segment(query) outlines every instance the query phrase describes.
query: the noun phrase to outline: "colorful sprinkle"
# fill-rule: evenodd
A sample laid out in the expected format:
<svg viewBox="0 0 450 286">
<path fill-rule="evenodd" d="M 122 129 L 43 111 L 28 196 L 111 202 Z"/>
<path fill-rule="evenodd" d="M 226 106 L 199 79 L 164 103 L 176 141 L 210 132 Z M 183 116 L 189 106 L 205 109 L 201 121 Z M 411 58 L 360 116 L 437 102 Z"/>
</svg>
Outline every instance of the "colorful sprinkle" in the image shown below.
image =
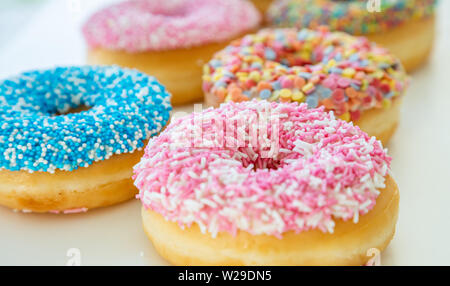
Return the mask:
<svg viewBox="0 0 450 286">
<path fill-rule="evenodd" d="M 233 42 L 223 50 L 217 53 L 205 69 L 203 91 L 208 95 L 217 97 L 218 102 L 248 100 L 255 98 L 273 101 L 290 101 L 305 102 L 312 108 L 323 105 L 345 119 L 356 120 L 361 115 L 356 110 L 362 111 L 373 108 L 389 108 L 390 105 L 383 101 L 393 101 L 404 93 L 408 80 L 403 68 L 396 58 L 383 49 L 361 37 L 354 37 L 344 33 L 330 32 L 323 27 L 318 30 L 276 29 L 266 29 Z"/>
<path fill-rule="evenodd" d="M 337 1 L 303 0 L 280 0 L 274 2 L 267 13 L 268 22 L 272 25 L 280 27 L 286 27 L 309 28 L 314 29 L 322 25 L 327 25 L 333 31 L 343 31 L 351 34 L 358 35 L 378 33 L 400 25 L 407 21 L 422 19 L 430 16 L 434 14 L 436 4 L 438 0 L 402 0 L 380 1 L 380 12 L 368 12 L 367 7 L 368 0 Z M 308 36 L 301 34 L 297 39 L 302 40 Z M 354 57 L 349 60 L 355 60 Z"/>
</svg>

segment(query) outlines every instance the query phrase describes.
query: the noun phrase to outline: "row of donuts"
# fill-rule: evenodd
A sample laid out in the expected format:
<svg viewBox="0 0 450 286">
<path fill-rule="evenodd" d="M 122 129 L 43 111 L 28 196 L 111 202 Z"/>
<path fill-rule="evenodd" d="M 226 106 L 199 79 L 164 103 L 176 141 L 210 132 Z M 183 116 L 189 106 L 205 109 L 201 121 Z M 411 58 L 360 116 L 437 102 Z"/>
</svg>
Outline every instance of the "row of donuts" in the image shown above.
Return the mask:
<svg viewBox="0 0 450 286">
<path fill-rule="evenodd" d="M 89 62 L 136 68 L 140 71 L 108 66 L 74 67 L 29 72 L 0 82 L 0 170 L 0 204 L 23 211 L 71 213 L 113 204 L 132 198 L 138 188 L 143 207 L 144 229 L 161 255 L 174 264 L 255 265 L 269 264 L 292 265 L 318 264 L 337 265 L 361 265 L 367 262 L 366 251 L 371 248 L 384 249 L 394 234 L 398 211 L 398 188 L 389 173 L 390 159 L 380 143 L 347 120 L 353 121 L 370 134 L 386 143 L 396 127 L 400 102 L 408 81 L 401 62 L 385 50 L 365 39 L 319 27 L 312 29 L 267 29 L 242 37 L 258 27 L 261 17 L 249 2 L 238 0 L 128 1 L 105 8 L 92 16 L 82 29 L 89 46 Z M 169 119 L 171 92 L 173 104 L 190 102 L 203 92 L 209 105 L 220 106 L 174 120 L 163 130 Z M 252 129 L 268 112 L 270 116 L 263 126 L 268 131 L 253 144 L 236 145 L 229 141 L 252 137 Z M 232 126 L 233 133 L 221 132 L 234 120 L 245 122 L 244 126 Z M 277 142 L 276 152 L 267 152 L 265 142 Z"/>
<path fill-rule="evenodd" d="M 383 251 L 394 234 L 398 213 L 399 195 L 397 186 L 390 174 L 391 159 L 381 143 L 351 123 L 336 118 L 332 112 L 325 112 L 323 107 L 309 108 L 307 104 L 294 102 L 272 102 L 256 99 L 239 103 L 231 102 L 172 120 L 169 124 L 170 96 L 154 78 L 134 70 L 111 67 L 83 66 L 28 72 L 0 82 L 0 143 L 0 204 L 25 212 L 76 213 L 121 202 L 135 196 L 137 187 L 142 205 L 143 228 L 160 254 L 174 265 L 363 265 L 369 261 L 365 251 L 375 248 Z M 74 114 L 66 112 L 87 105 L 88 109 Z"/>
<path fill-rule="evenodd" d="M 163 6 L 155 1 L 129 1 L 106 8 L 93 15 L 86 23 L 82 31 L 89 47 L 88 60 L 89 64 L 117 64 L 124 67 L 134 68 L 157 77 L 173 94 L 172 102 L 175 106 L 202 100 L 202 65 L 210 60 L 214 53 L 224 48 L 230 41 L 260 28 L 263 19 L 266 19 L 266 27 L 273 28 L 293 27 L 299 29 L 305 28 L 316 29 L 322 25 L 328 26 L 331 32 L 341 31 L 356 35 L 362 35 L 386 48 L 400 60 L 408 72 L 421 66 L 427 59 L 433 45 L 436 0 L 407 0 L 381 1 L 380 12 L 367 12 L 367 1 L 295 0 L 280 0 L 276 1 L 252 0 L 257 5 L 272 3 L 265 16 L 261 16 L 251 3 L 239 4 L 234 1 L 209 1 L 205 0 L 187 1 L 171 0 Z M 307 48 L 302 50 L 305 58 L 308 53 Z M 316 63 L 317 59 L 304 59 Z"/>
</svg>

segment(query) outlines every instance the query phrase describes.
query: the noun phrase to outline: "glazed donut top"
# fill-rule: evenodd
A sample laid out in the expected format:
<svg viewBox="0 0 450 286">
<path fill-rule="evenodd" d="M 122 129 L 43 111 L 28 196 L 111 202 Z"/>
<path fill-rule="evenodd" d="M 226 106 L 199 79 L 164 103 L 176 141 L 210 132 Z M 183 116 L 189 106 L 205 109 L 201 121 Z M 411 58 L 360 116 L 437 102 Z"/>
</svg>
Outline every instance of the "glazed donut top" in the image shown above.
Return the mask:
<svg viewBox="0 0 450 286">
<path fill-rule="evenodd" d="M 392 0 L 388 1 L 380 0 L 379 13 L 375 10 L 370 12 L 370 0 L 355 0 L 343 1 L 321 0 L 277 0 L 270 8 L 267 13 L 268 20 L 272 25 L 305 28 L 315 28 L 321 25 L 328 25 L 332 31 L 343 31 L 356 35 L 376 33 L 388 30 L 411 20 L 416 20 L 428 17 L 434 14 L 434 11 L 437 0 Z M 375 6 L 377 1 L 373 1 Z"/>
<path fill-rule="evenodd" d="M 327 110 L 332 110 L 343 119 L 358 120 L 362 111 L 376 107 L 389 107 L 392 100 L 404 92 L 407 82 L 407 77 L 399 61 L 385 50 L 361 37 L 356 37 L 340 32 L 330 32 L 322 26 L 319 30 L 275 29 L 266 29 L 252 35 L 248 35 L 239 40 L 233 41 L 227 48 L 215 54 L 212 60 L 204 66 L 203 87 L 204 92 L 218 98 L 218 102 L 229 101 L 243 101 L 256 98 L 272 101 L 289 101 L 306 102 L 311 109 L 323 104 Z"/>
<path fill-rule="evenodd" d="M 140 191 L 139 197 L 145 207 L 161 214 L 168 220 L 187 227 L 196 222 L 203 232 L 210 232 L 214 237 L 219 232 L 228 232 L 235 235 L 239 229 L 255 235 L 264 234 L 279 236 L 286 231 L 299 232 L 317 228 L 325 232 L 333 232 L 336 219 L 359 221 L 359 217 L 373 208 L 380 190 L 385 187 L 385 177 L 388 173 L 391 160 L 375 137 L 371 138 L 351 123 L 335 119 L 332 113 L 323 112 L 323 107 L 309 110 L 305 104 L 272 102 L 252 100 L 247 102 L 222 104 L 220 108 L 207 110 L 174 120 L 159 136 L 151 139 L 139 164 L 135 166 L 135 184 Z"/>
<path fill-rule="evenodd" d="M 0 168 L 12 171 L 25 170 L 30 172 L 40 171 L 53 173 L 56 169 L 70 171 L 83 167 L 87 167 L 97 161 L 105 160 L 115 154 L 130 153 L 143 147 L 143 141 L 158 133 L 169 119 L 170 103 L 170 96 L 160 84 L 153 78 L 136 71 L 112 67 L 83 67 L 59 67 L 48 70 L 26 72 L 17 76 L 0 81 Z M 82 106 L 91 107 L 88 111 L 63 115 L 71 110 Z"/>
<path fill-rule="evenodd" d="M 86 23 L 83 28 L 84 35 L 90 48 L 103 48 L 111 50 L 124 50 L 128 52 L 139 52 L 152 50 L 156 51 L 186 48 L 217 42 L 226 41 L 258 26 L 261 17 L 254 6 L 246 1 L 236 0 L 175 0 L 153 1 L 131 0 L 108 7 L 94 14 Z"/>
</svg>

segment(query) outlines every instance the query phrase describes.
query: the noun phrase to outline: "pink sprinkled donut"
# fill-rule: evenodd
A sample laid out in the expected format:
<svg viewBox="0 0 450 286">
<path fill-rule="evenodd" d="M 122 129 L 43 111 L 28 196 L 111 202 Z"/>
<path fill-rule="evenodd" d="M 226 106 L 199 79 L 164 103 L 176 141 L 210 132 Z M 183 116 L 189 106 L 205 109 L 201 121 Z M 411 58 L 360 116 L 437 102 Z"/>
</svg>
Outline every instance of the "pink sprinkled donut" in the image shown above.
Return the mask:
<svg viewBox="0 0 450 286">
<path fill-rule="evenodd" d="M 117 64 L 127 67 L 136 68 L 155 76 L 173 93 L 173 103 L 178 104 L 190 102 L 201 98 L 201 67 L 212 55 L 216 51 L 224 47 L 229 41 L 257 28 L 261 19 L 260 15 L 255 7 L 249 2 L 240 0 L 167 0 L 161 1 L 139 0 L 131 0 L 110 6 L 96 13 L 90 17 L 83 27 L 83 33 L 89 48 L 88 62 L 95 64 Z"/>
<path fill-rule="evenodd" d="M 216 42 L 226 41 L 243 33 L 257 25 L 260 17 L 255 11 L 253 6 L 241 0 L 175 0 L 153 1 L 132 0 L 113 5 L 93 15 L 83 27 L 83 31 L 88 45 L 92 48 L 100 47 L 112 50 L 125 50 L 129 52 L 136 52 L 188 48 Z"/>
<path fill-rule="evenodd" d="M 223 104 L 219 109 L 210 109 L 175 120 L 156 138 L 151 139 L 141 160 L 134 170 L 135 184 L 140 191 L 139 197 L 143 204 L 144 229 L 160 253 L 172 263 L 180 265 L 316 265 L 361 265 L 367 262 L 366 251 L 371 248 L 383 249 L 393 237 L 398 209 L 398 190 L 394 180 L 389 176 L 390 160 L 379 141 L 363 132 L 351 123 L 335 119 L 333 114 L 324 112 L 323 107 L 309 110 L 306 104 L 253 101 Z"/>
</svg>

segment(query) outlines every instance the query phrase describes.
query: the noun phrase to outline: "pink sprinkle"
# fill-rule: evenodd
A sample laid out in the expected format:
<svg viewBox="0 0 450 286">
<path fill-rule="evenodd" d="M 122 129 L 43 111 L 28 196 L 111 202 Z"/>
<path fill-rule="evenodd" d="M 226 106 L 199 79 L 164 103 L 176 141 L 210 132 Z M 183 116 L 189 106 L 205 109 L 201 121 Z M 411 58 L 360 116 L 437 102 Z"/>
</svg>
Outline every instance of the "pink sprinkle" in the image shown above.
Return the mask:
<svg viewBox="0 0 450 286">
<path fill-rule="evenodd" d="M 63 213 L 66 214 L 71 214 L 78 213 L 87 212 L 88 210 L 88 208 L 74 208 L 76 209 L 72 209 L 64 210 Z"/>
<path fill-rule="evenodd" d="M 328 88 L 333 90 L 337 88 L 336 78 L 333 76 L 331 75 L 327 77 L 322 81 L 322 85 L 323 85 Z"/>
<path fill-rule="evenodd" d="M 294 85 L 293 80 L 290 79 L 286 77 L 283 77 L 281 80 L 281 84 L 282 88 L 292 88 Z"/>
<path fill-rule="evenodd" d="M 391 160 L 379 141 L 370 137 L 356 126 L 341 120 L 336 120 L 332 113 L 326 113 L 323 108 L 308 109 L 306 104 L 253 101 L 222 104 L 220 108 L 210 109 L 174 120 L 159 136 L 151 139 L 139 164 L 134 167 L 134 183 L 140 191 L 139 196 L 144 206 L 163 215 L 166 219 L 176 222 L 181 226 L 189 226 L 196 223 L 204 233 L 209 232 L 213 237 L 220 232 L 235 234 L 238 229 L 254 234 L 266 234 L 280 237 L 284 232 L 291 231 L 299 232 L 318 229 L 324 232 L 333 232 L 335 219 L 352 220 L 356 223 L 359 217 L 373 208 L 380 191 L 385 187 L 385 177 L 388 173 Z"/>
<path fill-rule="evenodd" d="M 342 88 L 348 88 L 346 87 L 350 86 L 351 81 L 349 79 L 343 78 L 339 78 L 337 82 L 338 86 Z"/>
</svg>

